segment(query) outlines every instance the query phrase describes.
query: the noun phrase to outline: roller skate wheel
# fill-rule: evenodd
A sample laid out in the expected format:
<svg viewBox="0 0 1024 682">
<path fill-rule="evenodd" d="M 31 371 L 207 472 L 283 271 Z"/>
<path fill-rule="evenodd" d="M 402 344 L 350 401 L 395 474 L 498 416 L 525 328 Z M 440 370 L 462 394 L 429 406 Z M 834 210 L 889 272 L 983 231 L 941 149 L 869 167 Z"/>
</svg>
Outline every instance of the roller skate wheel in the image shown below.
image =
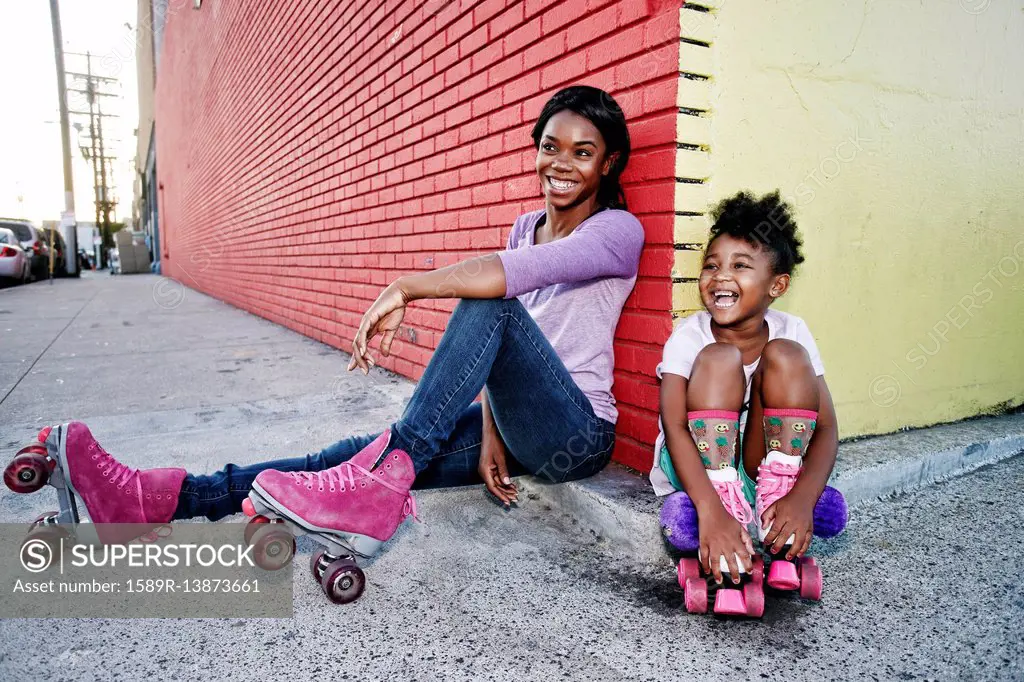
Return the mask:
<svg viewBox="0 0 1024 682">
<path fill-rule="evenodd" d="M 743 588 L 743 592 L 744 600 L 748 616 L 754 618 L 762 618 L 765 607 L 765 597 L 762 583 L 758 581 L 752 581 L 745 584 Z"/>
<path fill-rule="evenodd" d="M 253 559 L 257 566 L 265 570 L 272 571 L 280 570 L 289 564 L 294 556 L 296 548 L 295 538 L 287 529 L 275 524 L 262 524 L 255 528 L 251 541 L 253 548 Z"/>
<path fill-rule="evenodd" d="M 18 493 L 30 493 L 41 489 L 49 479 L 50 469 L 46 456 L 36 453 L 24 453 L 16 456 L 4 470 L 4 482 L 11 491 Z"/>
<path fill-rule="evenodd" d="M 23 447 L 16 453 L 15 457 L 17 457 L 26 454 L 36 454 L 45 457 L 49 454 L 48 453 L 46 446 L 39 443 L 33 443 Z"/>
<path fill-rule="evenodd" d="M 684 586 L 684 601 L 687 612 L 691 613 L 702 614 L 707 612 L 708 606 L 708 594 L 706 581 L 700 578 L 688 578 Z"/>
<path fill-rule="evenodd" d="M 257 514 L 253 504 L 251 500 L 248 497 L 243 500 L 242 505 L 242 510 L 245 515 L 251 517 Z"/>
<path fill-rule="evenodd" d="M 698 560 L 693 558 L 682 558 L 677 565 L 677 574 L 680 587 L 685 588 L 686 582 L 689 578 L 699 578 L 701 570 L 700 565 Z"/>
<path fill-rule="evenodd" d="M 270 523 L 271 519 L 261 515 L 256 515 L 251 518 L 244 530 L 244 538 L 247 545 L 252 543 L 253 536 L 261 525 Z"/>
<path fill-rule="evenodd" d="M 320 565 L 320 563 L 327 551 L 320 549 L 312 554 L 310 564 L 310 570 L 315 580 L 319 583 L 323 580 L 322 579 L 325 567 Z"/>
<path fill-rule="evenodd" d="M 351 603 L 360 597 L 365 587 L 365 575 L 353 559 L 346 557 L 332 562 L 324 569 L 321 580 L 321 586 L 328 599 L 337 604 Z"/>
<path fill-rule="evenodd" d="M 816 601 L 821 599 L 823 587 L 823 576 L 820 568 L 816 563 L 806 562 L 802 562 L 800 569 L 800 596 L 805 599 Z"/>
<path fill-rule="evenodd" d="M 32 526 L 51 525 L 56 524 L 59 516 L 59 511 L 49 511 L 39 515 L 32 523 Z"/>
</svg>

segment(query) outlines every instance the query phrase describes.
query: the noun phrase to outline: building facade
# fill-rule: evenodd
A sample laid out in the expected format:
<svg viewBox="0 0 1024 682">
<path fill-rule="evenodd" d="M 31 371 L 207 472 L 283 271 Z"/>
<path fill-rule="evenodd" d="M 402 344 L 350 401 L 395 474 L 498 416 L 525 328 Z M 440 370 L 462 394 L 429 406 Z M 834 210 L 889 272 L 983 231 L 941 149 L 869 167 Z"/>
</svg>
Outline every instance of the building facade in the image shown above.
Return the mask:
<svg viewBox="0 0 1024 682">
<path fill-rule="evenodd" d="M 712 203 L 740 189 L 780 190 L 795 205 L 809 257 L 782 307 L 806 318 L 823 354 L 844 437 L 954 419 L 1021 402 L 1024 372 L 1011 353 L 1024 316 L 1023 278 L 1003 277 L 1000 291 L 962 303 L 986 267 L 1021 268 L 1021 207 L 1008 199 L 1020 195 L 1021 119 L 1007 116 L 1022 104 L 982 56 L 944 55 L 938 47 L 954 37 L 963 52 L 982 45 L 1004 63 L 1021 63 L 1022 17 L 989 3 L 981 13 L 966 12 L 963 1 L 881 8 L 855 3 L 629 0 L 382 0 L 359 4 L 308 0 L 165 3 L 157 57 L 155 153 L 161 164 L 156 192 L 163 272 L 187 285 L 346 351 L 362 313 L 385 285 L 406 272 L 435 268 L 502 248 L 515 216 L 542 206 L 530 130 L 546 99 L 562 86 L 587 83 L 612 93 L 629 119 L 633 153 L 624 181 L 629 208 L 645 226 L 647 241 L 636 286 L 616 332 L 615 392 L 620 412 L 616 459 L 643 471 L 657 432 L 658 385 L 653 373 L 674 323 L 700 306 L 695 283 Z M 380 364 L 414 379 L 421 374 L 444 329 L 452 301 L 424 301 L 411 306 L 397 353 Z M 901 62 L 897 25 L 917 25 L 936 50 Z M 963 130 L 981 119 L 985 132 Z M 968 311 L 949 322 L 958 304 Z"/>
</svg>

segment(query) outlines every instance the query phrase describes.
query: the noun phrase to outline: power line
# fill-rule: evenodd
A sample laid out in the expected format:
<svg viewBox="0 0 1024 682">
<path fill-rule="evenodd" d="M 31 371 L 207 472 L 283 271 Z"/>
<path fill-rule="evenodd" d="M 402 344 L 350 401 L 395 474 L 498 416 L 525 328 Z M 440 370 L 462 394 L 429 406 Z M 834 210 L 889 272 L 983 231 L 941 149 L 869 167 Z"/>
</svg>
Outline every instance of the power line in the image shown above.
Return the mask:
<svg viewBox="0 0 1024 682">
<path fill-rule="evenodd" d="M 80 122 L 73 125 L 79 133 L 79 148 L 84 158 L 92 163 L 96 222 L 101 234 L 100 268 L 107 265 L 107 250 L 113 246 L 111 226 L 111 215 L 118 203 L 113 191 L 113 168 L 116 157 L 108 154 L 109 150 L 103 131 L 103 118 L 116 118 L 116 114 L 104 113 L 102 109 L 102 97 L 119 97 L 118 93 L 108 91 L 105 86 L 119 83 L 117 79 L 93 74 L 91 53 L 87 52 L 83 54 L 67 53 L 85 57 L 86 72 L 66 71 L 67 76 L 74 80 L 77 87 L 68 87 L 67 92 L 85 95 L 88 111 L 79 109 L 68 111 L 71 115 L 88 116 L 88 135 L 81 134 L 84 127 Z"/>
</svg>

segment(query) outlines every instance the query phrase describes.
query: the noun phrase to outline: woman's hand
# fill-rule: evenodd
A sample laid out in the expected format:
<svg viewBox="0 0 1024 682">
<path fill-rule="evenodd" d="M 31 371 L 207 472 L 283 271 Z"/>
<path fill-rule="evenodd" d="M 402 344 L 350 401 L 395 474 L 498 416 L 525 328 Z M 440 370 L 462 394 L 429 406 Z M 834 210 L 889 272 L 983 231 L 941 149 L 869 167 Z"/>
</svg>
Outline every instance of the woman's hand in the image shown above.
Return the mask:
<svg viewBox="0 0 1024 682">
<path fill-rule="evenodd" d="M 700 560 L 706 574 L 712 574 L 719 585 L 723 582 L 720 557 L 725 556 L 734 583 L 740 583 L 740 561 L 748 575 L 752 570 L 751 558 L 754 553 L 753 545 L 749 534 L 745 528 L 720 505 L 718 509 L 699 515 Z"/>
<path fill-rule="evenodd" d="M 764 527 L 771 523 L 771 529 L 766 536 L 763 545 L 773 554 L 780 552 L 790 536 L 794 536 L 794 541 L 785 555 L 786 561 L 803 556 L 810 546 L 813 535 L 813 512 L 816 501 L 812 502 L 801 495 L 794 489 L 768 507 L 764 512 L 760 521 Z"/>
<path fill-rule="evenodd" d="M 497 429 L 484 428 L 478 471 L 485 484 L 488 491 L 493 495 L 507 508 L 514 502 L 518 503 L 518 492 L 516 487 L 509 477 L 506 461 L 506 448 Z"/>
<path fill-rule="evenodd" d="M 362 317 L 361 322 L 353 342 L 353 352 L 348 368 L 348 372 L 358 367 L 367 375 L 375 360 L 369 352 L 369 343 L 378 333 L 382 335 L 380 350 L 384 356 L 389 356 L 393 339 L 403 320 L 408 299 L 397 281 L 386 287 Z"/>
</svg>

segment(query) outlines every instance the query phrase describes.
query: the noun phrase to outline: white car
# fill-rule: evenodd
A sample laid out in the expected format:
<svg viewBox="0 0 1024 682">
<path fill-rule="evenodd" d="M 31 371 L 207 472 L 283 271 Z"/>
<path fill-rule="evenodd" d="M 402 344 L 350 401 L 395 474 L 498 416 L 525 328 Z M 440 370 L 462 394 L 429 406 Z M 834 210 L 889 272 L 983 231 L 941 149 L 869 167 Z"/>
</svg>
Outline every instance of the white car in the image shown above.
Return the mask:
<svg viewBox="0 0 1024 682">
<path fill-rule="evenodd" d="M 31 261 L 22 247 L 17 237 L 12 230 L 5 228 L 0 228 L 0 278 L 16 281 L 22 283 L 28 282 L 31 274 Z"/>
</svg>

